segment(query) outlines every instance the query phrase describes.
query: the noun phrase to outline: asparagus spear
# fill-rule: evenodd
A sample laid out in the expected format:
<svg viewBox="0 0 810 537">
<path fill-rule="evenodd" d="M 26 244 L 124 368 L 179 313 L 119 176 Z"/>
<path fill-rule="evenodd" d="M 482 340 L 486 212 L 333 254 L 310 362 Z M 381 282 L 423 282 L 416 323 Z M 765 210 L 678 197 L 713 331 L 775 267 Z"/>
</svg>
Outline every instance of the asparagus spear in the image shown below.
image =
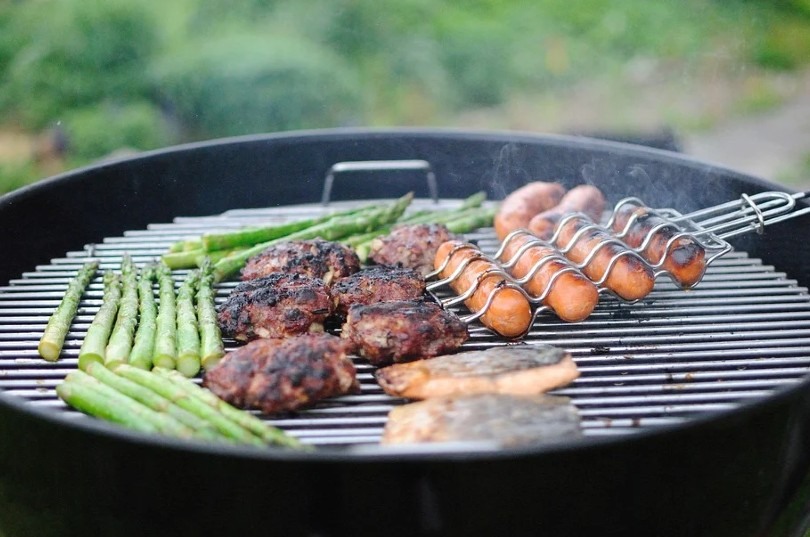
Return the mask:
<svg viewBox="0 0 810 537">
<path fill-rule="evenodd" d="M 83 371 L 78 370 L 70 372 L 63 382 L 57 388 L 58 395 L 70 405 L 86 413 L 125 425 L 140 430 L 150 432 L 158 432 L 169 435 L 184 438 L 191 438 L 194 433 L 193 429 L 183 424 L 170 415 L 156 411 L 106 385 Z"/>
<path fill-rule="evenodd" d="M 208 369 L 214 366 L 225 353 L 220 329 L 218 324 L 215 300 L 215 295 L 213 277 L 213 267 L 207 258 L 201 267 L 199 284 L 196 297 L 197 307 L 197 318 L 200 336 L 200 358 L 202 367 Z"/>
<path fill-rule="evenodd" d="M 173 270 L 184 269 L 194 267 L 199 256 L 205 254 L 205 250 L 201 248 L 197 248 L 197 249 L 175 252 L 166 253 L 161 256 L 161 260 L 169 269 Z"/>
<path fill-rule="evenodd" d="M 171 244 L 168 249 L 168 252 L 181 252 L 185 251 L 198 249 L 202 248 L 202 241 L 199 239 L 187 239 L 185 240 L 181 240 Z"/>
<path fill-rule="evenodd" d="M 260 253 L 270 246 L 283 241 L 303 239 L 310 239 L 318 237 L 328 240 L 336 240 L 357 233 L 364 233 L 397 220 L 403 213 L 413 198 L 413 193 L 408 193 L 388 206 L 375 210 L 362 213 L 352 216 L 338 217 L 281 238 L 258 244 L 235 255 L 224 258 L 214 265 L 214 275 L 215 281 L 220 281 L 238 271 L 246 263 L 248 259 Z"/>
<path fill-rule="evenodd" d="M 247 228 L 234 231 L 219 233 L 208 233 L 201 236 L 202 247 L 206 252 L 247 247 L 286 236 L 291 234 L 325 222 L 335 218 L 359 215 L 378 208 L 376 205 L 366 205 L 332 213 L 319 217 L 272 225 Z"/>
<path fill-rule="evenodd" d="M 139 320 L 129 360 L 132 365 L 144 369 L 151 369 L 156 333 L 156 324 L 157 310 L 152 287 L 156 274 L 156 267 L 150 264 L 141 271 L 138 281 L 139 313 Z"/>
<path fill-rule="evenodd" d="M 177 252 L 170 252 L 162 255 L 161 260 L 171 269 L 186 269 L 200 266 L 206 257 L 210 258 L 212 262 L 216 261 L 244 250 L 246 248 L 236 248 L 225 250 L 220 250 L 209 252 L 200 246 L 200 248 Z"/>
<path fill-rule="evenodd" d="M 492 221 L 496 212 L 496 208 L 485 207 L 487 208 L 473 207 L 474 208 L 458 209 L 442 213 L 431 218 L 424 218 L 414 219 L 408 222 L 412 224 L 431 223 L 437 223 L 444 224 L 451 232 L 458 233 L 465 233 L 481 227 L 492 225 Z M 373 241 L 384 233 L 376 233 L 366 235 L 366 240 L 354 243 L 354 248 L 361 262 L 365 263 L 369 257 Z"/>
<path fill-rule="evenodd" d="M 152 372 L 148 372 L 132 367 L 127 364 L 122 364 L 115 369 L 116 373 L 154 391 L 192 413 L 211 423 L 221 433 L 241 443 L 263 446 L 265 442 L 243 427 L 229 419 L 209 405 L 196 398 L 188 396 L 187 392 L 176 383 Z"/>
<path fill-rule="evenodd" d="M 396 226 L 406 224 L 442 223 L 450 219 L 456 218 L 461 214 L 466 213 L 481 206 L 486 199 L 486 194 L 483 192 L 478 192 L 464 199 L 459 207 L 450 209 L 435 211 L 419 211 L 399 219 L 394 223 L 377 228 L 367 233 L 354 235 L 347 238 L 342 242 L 349 246 L 356 247 L 388 233 Z"/>
<path fill-rule="evenodd" d="M 108 397 L 91 386 L 77 382 L 65 380 L 56 387 L 57 394 L 65 403 L 78 410 L 90 415 L 123 425 L 129 428 L 148 433 L 155 433 L 159 432 L 158 428 L 150 422 L 142 418 L 139 412 L 120 404 L 112 404 Z"/>
<path fill-rule="evenodd" d="M 78 310 L 79 302 L 84 291 L 94 276 L 99 266 L 99 261 L 92 261 L 83 265 L 78 271 L 75 277 L 69 282 L 68 287 L 61 301 L 49 319 L 38 346 L 39 355 L 43 358 L 50 361 L 56 361 L 60 355 L 66 336 Z"/>
<path fill-rule="evenodd" d="M 167 414 L 186 426 L 194 430 L 195 436 L 212 440 L 221 440 L 225 438 L 209 423 L 157 393 L 133 381 L 118 375 L 99 363 L 92 363 L 86 368 L 87 373 L 99 381 L 120 393 L 137 401 L 155 411 Z"/>
<path fill-rule="evenodd" d="M 488 207 L 464 214 L 460 214 L 457 218 L 443 222 L 451 232 L 458 233 L 465 233 L 481 227 L 491 226 L 495 215 L 497 211 L 497 207 Z"/>
<path fill-rule="evenodd" d="M 122 295 L 115 323 L 112 330 L 107 347 L 104 361 L 108 366 L 118 363 L 128 361 L 133 342 L 133 336 L 138 320 L 138 290 L 137 286 L 138 272 L 130 255 L 125 254 L 122 259 L 121 269 Z"/>
<path fill-rule="evenodd" d="M 288 447 L 302 449 L 311 449 L 294 437 L 275 427 L 269 425 L 252 414 L 234 407 L 221 399 L 209 390 L 198 385 L 177 372 L 163 368 L 157 368 L 152 372 L 174 382 L 189 396 L 193 397 L 216 409 L 228 418 L 262 438 L 268 443 Z"/>
<path fill-rule="evenodd" d="M 105 358 L 105 351 L 118 309 L 121 296 L 121 277 L 111 271 L 106 271 L 103 277 L 104 285 L 104 291 L 102 303 L 87 331 L 79 352 L 78 363 L 79 368 L 84 369 L 90 362 L 103 362 Z"/>
<path fill-rule="evenodd" d="M 188 273 L 178 289 L 176 301 L 177 307 L 177 356 L 175 368 L 188 377 L 196 376 L 200 369 L 200 338 L 194 300 L 200 277 L 199 271 L 195 270 Z"/>
<path fill-rule="evenodd" d="M 157 276 L 159 287 L 159 307 L 156 322 L 156 330 L 154 352 L 152 360 L 154 366 L 159 366 L 174 369 L 176 361 L 176 300 L 174 282 L 169 267 L 161 263 L 157 269 Z"/>
</svg>

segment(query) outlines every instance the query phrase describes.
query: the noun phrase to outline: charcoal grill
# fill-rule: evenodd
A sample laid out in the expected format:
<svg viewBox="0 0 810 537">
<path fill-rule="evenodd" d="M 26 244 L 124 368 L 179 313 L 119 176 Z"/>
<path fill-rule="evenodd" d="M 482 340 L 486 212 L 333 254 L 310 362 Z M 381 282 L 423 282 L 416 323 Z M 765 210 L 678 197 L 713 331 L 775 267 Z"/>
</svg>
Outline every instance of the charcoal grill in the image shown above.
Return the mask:
<svg viewBox="0 0 810 537">
<path fill-rule="evenodd" d="M 6 196 L 0 210 L 4 230 L 14 221 L 21 231 L 3 237 L 4 252 L 21 252 L 0 268 L 5 285 L 0 289 L 0 526 L 11 535 L 67 535 L 95 530 L 100 534 L 283 534 L 287 535 L 442 534 L 581 535 L 585 532 L 662 535 L 798 535 L 803 527 L 805 479 L 810 462 L 810 401 L 806 377 L 810 366 L 810 250 L 798 238 L 810 225 L 806 216 L 769 227 L 764 236 L 749 234 L 731 239 L 735 248 L 713 261 L 698 287 L 686 291 L 659 277 L 652 295 L 633 305 L 604 294 L 591 318 L 567 325 L 541 312 L 526 339 L 569 349 L 583 374 L 573 385 L 555 392 L 570 397 L 582 415 L 585 438 L 577 443 L 505 450 L 478 443 L 381 448 L 378 444 L 387 412 L 404 401 L 386 396 L 373 380 L 373 368 L 356 360 L 363 392 L 330 400 L 310 410 L 267 420 L 317 448 L 312 455 L 214 446 L 143 436 L 91 419 L 67 408 L 56 398 L 54 388 L 76 364 L 81 338 L 102 298 L 100 277 L 89 286 L 59 362 L 48 364 L 35 356 L 38 338 L 73 273 L 89 257 L 101 259 L 101 268 L 118 269 L 124 251 L 140 264 L 159 256 L 174 241 L 254 223 L 290 220 L 417 190 L 413 209 L 456 206 L 460 198 L 484 188 L 493 201 L 531 179 L 555 179 L 571 186 L 588 180 L 603 189 L 612 202 L 631 196 L 685 213 L 775 188 L 762 181 L 663 151 L 587 139 L 499 133 L 398 130 L 394 131 L 335 131 L 247 137 L 179 147 L 79 170 Z M 466 237 L 490 255 L 499 247 L 492 229 L 480 229 Z M 468 348 L 485 348 L 506 343 L 486 330 L 474 330 Z M 236 283 L 223 281 L 216 290 L 220 302 Z M 386 165 L 334 165 L 370 161 Z"/>
</svg>

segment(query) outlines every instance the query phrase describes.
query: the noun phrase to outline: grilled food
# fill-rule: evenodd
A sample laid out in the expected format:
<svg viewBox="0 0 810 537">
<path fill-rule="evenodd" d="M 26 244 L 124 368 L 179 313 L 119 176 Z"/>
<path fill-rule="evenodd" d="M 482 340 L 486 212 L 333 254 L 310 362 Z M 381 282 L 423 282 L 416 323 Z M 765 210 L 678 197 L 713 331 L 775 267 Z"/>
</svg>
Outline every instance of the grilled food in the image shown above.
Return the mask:
<svg viewBox="0 0 810 537">
<path fill-rule="evenodd" d="M 529 183 L 507 195 L 502 202 L 494 219 L 494 227 L 498 237 L 501 241 L 510 233 L 518 229 L 527 228 L 531 219 L 536 215 L 557 205 L 567 191 L 560 183 L 536 181 Z"/>
<path fill-rule="evenodd" d="M 561 319 L 568 322 L 579 322 L 590 316 L 599 301 L 599 294 L 596 285 L 579 271 L 556 249 L 546 242 L 540 240 L 527 231 L 522 231 L 510 237 L 504 244 L 500 261 L 507 265 L 509 273 L 522 282 L 528 278 L 522 285 L 533 297 L 538 298 Z"/>
<path fill-rule="evenodd" d="M 357 271 L 360 267 L 360 262 L 356 253 L 348 247 L 339 243 L 318 239 L 283 242 L 268 248 L 261 253 L 249 259 L 241 272 L 242 280 L 249 280 L 262 277 L 274 273 L 300 274 L 313 278 L 319 278 L 327 285 L 331 285 L 336 281 Z"/>
<path fill-rule="evenodd" d="M 433 260 L 440 245 L 449 240 L 461 238 L 450 231 L 444 224 L 413 224 L 396 226 L 388 235 L 375 239 L 371 244 L 369 259 L 377 264 L 410 268 L 417 270 L 424 276 L 433 271 Z"/>
<path fill-rule="evenodd" d="M 354 365 L 348 357 L 348 344 L 339 338 L 328 334 L 309 334 L 285 339 L 262 339 L 251 342 L 229 353 L 215 366 L 205 373 L 204 385 L 221 398 L 235 406 L 258 409 L 267 414 L 294 410 L 311 405 L 325 398 L 360 392 Z"/>
<path fill-rule="evenodd" d="M 557 205 L 532 217 L 527 228 L 540 238 L 546 240 L 551 238 L 560 219 L 568 214 L 580 212 L 597 222 L 601 220 L 606 204 L 606 200 L 602 192 L 597 187 L 590 185 L 579 185 L 566 192 Z"/>
<path fill-rule="evenodd" d="M 638 255 L 604 228 L 595 224 L 582 214 L 572 218 L 563 220 L 557 230 L 556 246 L 562 250 L 566 256 L 578 266 L 582 266 L 583 273 L 598 284 L 602 284 L 618 296 L 627 301 L 638 300 L 648 295 L 654 287 L 655 275 L 650 265 Z"/>
<path fill-rule="evenodd" d="M 536 395 L 567 385 L 579 376 L 579 372 L 569 353 L 559 348 L 545 345 L 527 345 L 510 347 L 500 347 L 477 351 L 469 351 L 401 364 L 396 364 L 377 370 L 376 379 L 385 392 L 392 396 L 419 399 L 452 395 L 467 395 L 477 393 L 505 393 L 517 395 Z"/>
<path fill-rule="evenodd" d="M 341 337 L 350 342 L 359 354 L 373 364 L 378 366 L 435 356 L 456 350 L 469 336 L 466 324 L 451 312 L 446 311 L 435 303 L 421 300 L 393 301 L 367 305 L 355 305 L 349 308 L 346 321 L 342 326 Z"/>
<path fill-rule="evenodd" d="M 633 248 L 642 248 L 641 254 L 647 261 L 668 271 L 674 281 L 684 288 L 689 288 L 697 284 L 702 278 L 707 266 L 705 248 L 693 237 L 684 233 L 675 226 L 656 214 L 650 209 L 636 203 L 627 203 L 618 209 L 611 225 L 612 230 L 621 235 L 622 240 Z"/>
<path fill-rule="evenodd" d="M 312 332 L 323 332 L 324 322 L 332 312 L 332 301 L 329 289 L 322 280 L 295 274 L 274 273 L 267 276 L 239 283 L 232 291 L 228 298 L 218 309 L 217 318 L 223 335 L 241 341 L 248 341 L 258 338 L 280 338 Z"/>
<path fill-rule="evenodd" d="M 501 447 L 511 447 L 543 444 L 581 438 L 580 419 L 577 410 L 567 398 L 546 395 L 536 396 L 521 396 L 498 394 L 475 394 L 477 395 L 440 397 L 396 407 L 389 414 L 381 441 L 384 444 L 467 441 L 492 442 Z"/>
<path fill-rule="evenodd" d="M 423 275 L 414 269 L 383 266 L 371 266 L 338 281 L 331 289 L 335 312 L 341 316 L 345 316 L 352 305 L 367 305 L 387 301 L 414 300 L 423 297 L 425 290 L 425 281 Z"/>
<path fill-rule="evenodd" d="M 458 241 L 448 241 L 440 246 L 434 262 L 436 269 L 441 270 L 440 277 L 444 279 L 449 278 L 465 263 L 460 273 L 448 283 L 458 295 L 465 295 L 469 292 L 473 292 L 464 302 L 471 312 L 481 312 L 480 321 L 493 331 L 505 337 L 516 338 L 524 335 L 530 329 L 533 319 L 533 314 L 528 297 L 515 285 L 510 285 L 502 270 L 497 264 L 485 257 L 475 246 Z"/>
</svg>

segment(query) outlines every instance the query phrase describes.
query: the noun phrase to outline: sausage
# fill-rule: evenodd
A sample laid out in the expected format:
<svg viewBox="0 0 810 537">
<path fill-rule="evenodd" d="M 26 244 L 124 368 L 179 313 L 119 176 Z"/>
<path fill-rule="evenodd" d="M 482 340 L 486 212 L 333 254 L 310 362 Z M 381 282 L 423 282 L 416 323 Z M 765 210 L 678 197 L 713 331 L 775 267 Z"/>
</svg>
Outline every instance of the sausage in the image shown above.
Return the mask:
<svg viewBox="0 0 810 537">
<path fill-rule="evenodd" d="M 475 246 L 456 240 L 444 242 L 439 248 L 434 261 L 435 270 L 441 269 L 440 278 L 449 278 L 466 259 L 473 259 L 449 285 L 460 296 L 477 284 L 477 288 L 465 302 L 468 309 L 475 313 L 482 310 L 493 293 L 491 303 L 479 320 L 486 326 L 504 337 L 517 338 L 528 332 L 533 321 L 533 312 L 528 298 L 517 288 L 508 286 L 509 280 L 497 273 L 488 274 L 484 271 L 502 270 L 497 264 L 486 258 L 474 259 L 482 254 Z"/>
<path fill-rule="evenodd" d="M 628 202 L 618 208 L 612 220 L 611 227 L 614 232 L 622 234 L 633 216 L 636 216 L 626 233 L 620 238 L 632 248 L 640 248 L 652 230 L 663 225 L 653 233 L 647 244 L 639 253 L 654 266 L 659 266 L 670 274 L 675 282 L 683 288 L 693 287 L 701 280 L 707 267 L 705 249 L 695 238 L 689 235 L 680 236 L 667 247 L 671 240 L 682 231 L 646 207 L 634 202 Z"/>
<path fill-rule="evenodd" d="M 541 302 L 549 308 L 561 319 L 568 322 L 577 322 L 586 319 L 593 311 L 598 302 L 599 294 L 595 284 L 572 266 L 566 259 L 561 257 L 560 252 L 545 241 L 541 241 L 529 233 L 522 233 L 514 236 L 504 243 L 504 248 L 499 261 L 512 265 L 508 270 L 514 277 L 521 280 L 529 274 L 537 264 L 546 259 L 523 286 L 533 297 L 541 297 L 549 290 Z M 521 253 L 521 248 L 530 243 L 535 243 L 526 247 Z"/>
<path fill-rule="evenodd" d="M 561 220 L 557 233 L 555 245 L 591 279 L 598 284 L 602 284 L 618 296 L 629 301 L 641 299 L 651 292 L 654 285 L 655 275 L 651 266 L 644 260 L 611 234 L 607 229 L 598 226 L 585 216 L 579 215 Z M 583 228 L 587 229 L 574 240 L 578 231 Z M 610 265 L 611 259 L 615 256 L 619 256 L 614 264 Z M 587 258 L 595 251 L 593 258 Z"/>
<path fill-rule="evenodd" d="M 551 239 L 557 224 L 561 218 L 568 214 L 578 212 L 585 214 L 595 222 L 600 222 L 606 205 L 604 194 L 597 187 L 590 185 L 580 185 L 571 189 L 563 196 L 558 205 L 535 215 L 528 224 L 528 229 L 538 237 L 545 240 Z"/>
<path fill-rule="evenodd" d="M 560 183 L 536 181 L 527 184 L 511 193 L 502 201 L 494 218 L 494 228 L 499 239 L 503 240 L 510 232 L 528 227 L 529 222 L 533 216 L 557 205 L 565 193 L 566 189 Z"/>
</svg>

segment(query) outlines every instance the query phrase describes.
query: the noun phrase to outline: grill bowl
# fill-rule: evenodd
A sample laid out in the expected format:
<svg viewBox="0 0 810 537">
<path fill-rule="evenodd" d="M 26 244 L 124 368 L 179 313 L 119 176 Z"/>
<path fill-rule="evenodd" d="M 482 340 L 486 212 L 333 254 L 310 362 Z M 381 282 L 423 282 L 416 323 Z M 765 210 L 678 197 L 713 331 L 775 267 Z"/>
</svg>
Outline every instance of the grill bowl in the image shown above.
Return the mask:
<svg viewBox="0 0 810 537">
<path fill-rule="evenodd" d="M 498 451 L 457 449 L 328 451 L 305 455 L 207 446 L 146 437 L 90 420 L 73 421 L 0 391 L 0 530 L 10 535 L 70 535 L 89 532 L 106 535 L 262 534 L 305 535 L 376 534 L 530 534 L 581 535 L 592 532 L 663 535 L 750 535 L 787 533 L 801 524 L 801 514 L 786 510 L 802 486 L 808 468 L 810 405 L 806 380 L 729 411 L 711 412 L 685 423 L 620 437 L 591 437 L 572 445 Z M 460 198 L 482 189 L 494 200 L 532 179 L 553 179 L 571 185 L 587 180 L 603 188 L 611 202 L 630 195 L 685 212 L 778 187 L 757 179 L 663 151 L 584 138 L 429 130 L 339 130 L 242 137 L 168 149 L 80 169 L 0 198 L 0 223 L 8 232 L 0 240 L 7 257 L 0 268 L 0 281 L 6 282 L 57 256 L 130 230 L 182 216 L 217 214 L 230 209 L 318 202 L 328 168 L 340 161 L 422 159 L 432 163 L 442 198 Z M 733 240 L 735 247 L 780 269 L 803 286 L 810 284 L 810 246 L 797 238 L 808 233 L 810 219 L 804 217 L 768 228 L 766 238 L 748 235 Z M 410 188 L 427 198 L 422 178 L 386 174 L 335 181 L 331 196 L 336 200 L 387 197 Z"/>
</svg>

